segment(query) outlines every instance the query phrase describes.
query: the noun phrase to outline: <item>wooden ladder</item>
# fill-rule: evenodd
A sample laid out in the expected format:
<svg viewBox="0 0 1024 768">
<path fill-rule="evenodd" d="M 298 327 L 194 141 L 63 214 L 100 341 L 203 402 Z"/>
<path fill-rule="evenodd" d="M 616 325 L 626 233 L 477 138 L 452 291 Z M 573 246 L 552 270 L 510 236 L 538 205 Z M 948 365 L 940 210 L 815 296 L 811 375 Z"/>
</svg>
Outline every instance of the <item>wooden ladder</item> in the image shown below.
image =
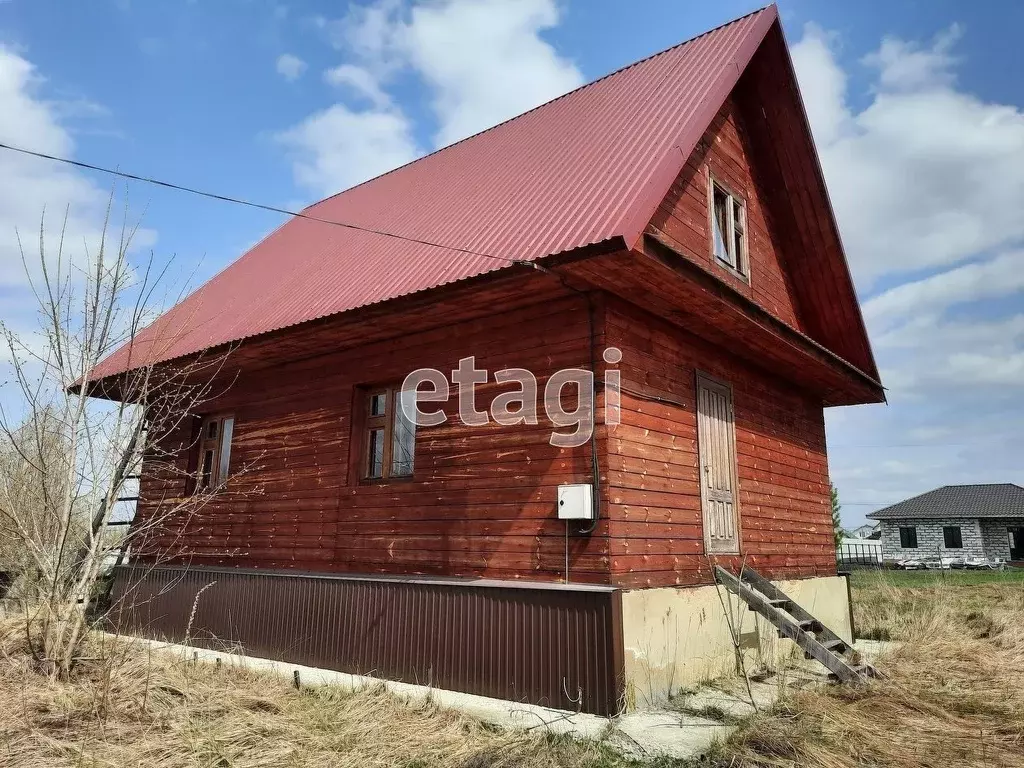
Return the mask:
<svg viewBox="0 0 1024 768">
<path fill-rule="evenodd" d="M 842 682 L 859 682 L 876 675 L 874 668 L 867 664 L 855 664 L 848 654 L 853 650 L 851 646 L 785 594 L 775 585 L 747 566 L 741 569 L 741 578 L 719 566 L 715 566 L 716 580 L 746 603 L 751 611 L 755 611 L 769 621 L 778 630 L 779 636 L 791 639 L 804 650 L 806 658 L 814 658 L 826 667 L 835 678 Z"/>
</svg>

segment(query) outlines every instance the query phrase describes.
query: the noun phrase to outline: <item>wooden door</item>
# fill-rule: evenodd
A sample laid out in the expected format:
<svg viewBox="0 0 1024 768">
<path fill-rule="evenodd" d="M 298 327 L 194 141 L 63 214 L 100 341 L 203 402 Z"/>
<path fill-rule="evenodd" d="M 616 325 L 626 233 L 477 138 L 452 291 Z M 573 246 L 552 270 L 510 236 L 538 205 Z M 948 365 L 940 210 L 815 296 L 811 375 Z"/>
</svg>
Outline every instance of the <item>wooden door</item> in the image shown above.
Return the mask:
<svg viewBox="0 0 1024 768">
<path fill-rule="evenodd" d="M 740 549 L 738 520 L 736 454 L 732 391 L 728 385 L 698 374 L 697 379 L 697 416 L 703 525 L 706 550 L 710 554 L 738 554 Z"/>
</svg>

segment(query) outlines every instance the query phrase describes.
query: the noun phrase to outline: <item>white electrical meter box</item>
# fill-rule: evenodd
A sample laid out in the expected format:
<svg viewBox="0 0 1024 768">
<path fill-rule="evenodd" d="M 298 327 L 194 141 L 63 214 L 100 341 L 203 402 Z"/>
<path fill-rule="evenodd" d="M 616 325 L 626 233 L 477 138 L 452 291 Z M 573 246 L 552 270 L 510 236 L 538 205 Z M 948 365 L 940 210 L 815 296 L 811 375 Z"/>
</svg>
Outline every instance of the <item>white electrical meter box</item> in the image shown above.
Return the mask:
<svg viewBox="0 0 1024 768">
<path fill-rule="evenodd" d="M 565 484 L 558 486 L 557 494 L 557 513 L 558 519 L 569 520 L 593 520 L 592 486 L 588 484 Z"/>
</svg>

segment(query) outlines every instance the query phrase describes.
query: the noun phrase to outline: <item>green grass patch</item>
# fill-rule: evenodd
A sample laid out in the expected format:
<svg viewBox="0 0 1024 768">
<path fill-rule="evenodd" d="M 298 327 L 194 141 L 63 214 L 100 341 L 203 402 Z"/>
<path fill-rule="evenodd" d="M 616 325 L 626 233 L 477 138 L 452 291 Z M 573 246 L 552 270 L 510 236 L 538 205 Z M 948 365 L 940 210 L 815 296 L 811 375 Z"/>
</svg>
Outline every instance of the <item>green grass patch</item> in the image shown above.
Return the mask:
<svg viewBox="0 0 1024 768">
<path fill-rule="evenodd" d="M 914 571 L 892 570 L 858 570 L 850 574 L 851 586 L 857 589 L 867 589 L 877 587 L 924 587 L 947 586 L 951 587 L 995 584 L 997 585 L 1018 583 L 1024 585 L 1024 568 L 1011 568 L 1003 571 L 975 570 L 928 570 Z"/>
</svg>

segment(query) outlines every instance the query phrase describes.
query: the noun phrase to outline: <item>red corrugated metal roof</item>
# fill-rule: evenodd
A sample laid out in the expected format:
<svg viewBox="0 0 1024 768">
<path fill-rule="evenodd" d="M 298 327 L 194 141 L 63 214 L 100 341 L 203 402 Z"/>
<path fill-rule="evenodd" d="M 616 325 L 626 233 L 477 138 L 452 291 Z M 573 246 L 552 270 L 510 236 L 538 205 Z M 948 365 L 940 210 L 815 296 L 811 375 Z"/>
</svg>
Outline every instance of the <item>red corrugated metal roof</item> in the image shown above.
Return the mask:
<svg viewBox="0 0 1024 768">
<path fill-rule="evenodd" d="M 770 6 L 605 77 L 495 127 L 313 205 L 304 212 L 313 217 L 393 233 L 409 240 L 358 231 L 300 218 L 290 220 L 140 333 L 131 351 L 121 348 L 93 371 L 93 378 L 115 374 L 128 368 L 169 359 L 508 267 L 511 261 L 529 261 L 619 237 L 632 246 L 778 15 L 774 6 Z M 410 242 L 416 239 L 449 247 Z"/>
</svg>

